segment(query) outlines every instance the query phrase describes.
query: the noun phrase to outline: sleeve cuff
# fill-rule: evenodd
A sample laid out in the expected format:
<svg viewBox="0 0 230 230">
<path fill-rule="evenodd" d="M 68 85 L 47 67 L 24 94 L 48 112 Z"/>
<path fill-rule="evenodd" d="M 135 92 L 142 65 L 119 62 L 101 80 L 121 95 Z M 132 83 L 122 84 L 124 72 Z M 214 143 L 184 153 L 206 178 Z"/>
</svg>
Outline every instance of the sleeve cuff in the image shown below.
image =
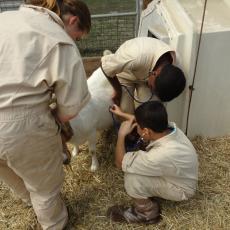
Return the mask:
<svg viewBox="0 0 230 230">
<path fill-rule="evenodd" d="M 79 104 L 71 106 L 63 106 L 59 104 L 58 103 L 57 109 L 58 107 L 58 112 L 59 116 L 76 116 L 80 111 L 88 102 L 90 100 L 91 96 L 88 92 L 87 94 L 81 102 L 81 104 Z"/>
</svg>

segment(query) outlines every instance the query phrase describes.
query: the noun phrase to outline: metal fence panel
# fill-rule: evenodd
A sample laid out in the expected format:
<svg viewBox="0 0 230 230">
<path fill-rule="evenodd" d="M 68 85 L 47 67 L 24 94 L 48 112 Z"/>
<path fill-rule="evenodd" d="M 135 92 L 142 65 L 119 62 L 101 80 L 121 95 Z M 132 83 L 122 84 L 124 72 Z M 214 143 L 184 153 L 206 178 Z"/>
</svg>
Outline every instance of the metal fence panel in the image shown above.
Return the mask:
<svg viewBox="0 0 230 230">
<path fill-rule="evenodd" d="M 93 18 L 92 23 L 92 27 L 89 37 L 77 43 L 77 47 L 78 46 L 82 56 L 101 56 L 104 49 L 108 49 L 113 52 L 125 41 L 134 37 L 135 35 L 135 21 L 136 15 L 124 15 L 115 17 L 107 16 L 103 17 Z"/>
<path fill-rule="evenodd" d="M 110 0 L 110 5 L 107 5 L 107 10 L 110 14 L 96 14 L 92 15 L 92 28 L 90 34 L 86 37 L 88 38 L 76 43 L 83 57 L 90 56 L 101 56 L 104 49 L 109 49 L 114 52 L 124 41 L 135 37 L 137 29 L 137 24 L 139 13 L 139 0 L 132 0 L 131 5 L 134 5 L 130 8 L 132 12 L 127 12 L 128 6 L 126 1 L 124 1 L 124 4 L 120 4 L 120 10 L 118 11 L 118 6 L 117 1 L 114 1 L 114 5 L 112 5 L 113 1 Z M 0 0 L 0 12 L 8 10 L 16 10 L 23 1 L 21 0 L 16 0 L 12 1 L 8 0 Z M 91 4 L 88 5 L 92 8 Z M 115 9 L 117 11 L 111 11 Z"/>
<path fill-rule="evenodd" d="M 11 10 L 15 10 L 18 9 L 18 8 L 22 2 L 21 0 L 0 0 L 0 12 Z"/>
</svg>

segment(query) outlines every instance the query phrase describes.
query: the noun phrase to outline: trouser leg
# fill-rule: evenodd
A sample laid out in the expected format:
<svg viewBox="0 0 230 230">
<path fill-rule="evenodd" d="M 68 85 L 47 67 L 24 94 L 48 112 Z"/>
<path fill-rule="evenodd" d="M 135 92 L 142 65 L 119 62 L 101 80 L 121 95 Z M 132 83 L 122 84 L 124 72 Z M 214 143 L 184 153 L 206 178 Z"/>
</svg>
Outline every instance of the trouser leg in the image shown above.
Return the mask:
<svg viewBox="0 0 230 230">
<path fill-rule="evenodd" d="M 13 139 L 8 138 L 6 143 L 8 152 L 7 157 L 7 164 L 24 182 L 27 189 L 30 193 L 31 201 L 38 220 L 44 230 L 62 230 L 68 221 L 68 216 L 66 208 L 60 196 L 60 192 L 64 177 L 62 165 L 63 160 L 62 155 L 62 144 L 60 136 L 57 133 L 57 128 L 54 122 L 52 124 L 52 118 L 48 118 L 45 114 L 36 120 L 33 120 L 34 124 L 30 124 L 31 133 L 19 136 L 18 136 Z"/>
<path fill-rule="evenodd" d="M 56 136 L 46 137 L 48 136 L 33 138 L 32 136 L 29 142 L 32 146 L 27 146 L 27 149 L 24 149 L 24 153 L 27 157 L 27 160 L 31 162 L 39 162 L 39 165 L 32 167 L 29 163 L 25 165 L 26 169 L 25 171 L 23 166 L 15 165 L 19 173 L 23 179 L 28 190 L 30 191 L 31 201 L 38 220 L 44 230 L 59 230 L 63 229 L 66 224 L 68 220 L 68 216 L 66 208 L 64 203 L 61 198 L 60 193 L 61 188 L 63 180 L 62 155 L 62 147 L 61 138 Z M 32 154 L 30 150 L 35 149 Z M 36 142 L 37 139 L 38 145 Z"/>
<path fill-rule="evenodd" d="M 5 160 L 0 160 L 0 180 L 2 180 L 14 193 L 28 205 L 31 205 L 30 196 L 29 192 L 28 192 L 23 181 L 11 168 L 9 168 Z"/>
<path fill-rule="evenodd" d="M 68 220 L 67 218 L 68 216 L 66 207 L 60 195 L 60 191 L 56 191 L 58 192 L 54 192 L 54 194 L 43 194 L 41 195 L 37 193 L 31 192 L 31 198 L 33 206 L 34 209 L 37 216 L 38 221 L 41 225 L 44 230 L 62 230 L 66 224 Z"/>
<path fill-rule="evenodd" d="M 165 179 L 160 177 L 151 177 L 133 174 L 125 173 L 124 179 L 124 183 L 127 194 L 132 197 L 136 199 L 146 199 L 150 197 L 157 197 L 162 198 L 167 200 L 180 201 L 189 199 L 187 194 L 183 189 L 165 181 Z"/>
</svg>

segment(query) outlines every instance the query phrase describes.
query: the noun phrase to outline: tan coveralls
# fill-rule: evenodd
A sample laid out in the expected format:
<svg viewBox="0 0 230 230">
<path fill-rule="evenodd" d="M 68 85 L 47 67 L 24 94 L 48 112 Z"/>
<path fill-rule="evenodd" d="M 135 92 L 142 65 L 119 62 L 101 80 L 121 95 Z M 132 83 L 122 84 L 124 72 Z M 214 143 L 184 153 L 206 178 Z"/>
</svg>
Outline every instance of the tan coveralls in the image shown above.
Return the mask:
<svg viewBox="0 0 230 230">
<path fill-rule="evenodd" d="M 56 230 L 63 229 L 67 222 L 68 216 L 66 208 L 60 196 L 60 190 L 63 182 L 62 153 L 62 145 L 58 128 L 48 108 L 50 97 L 48 86 L 55 86 L 55 93 L 57 97 L 58 114 L 62 116 L 75 116 L 90 98 L 87 86 L 86 76 L 79 52 L 74 42 L 65 32 L 63 23 L 55 13 L 43 8 L 28 5 L 21 7 L 18 11 L 6 12 L 0 14 L 0 104 L 0 180 L 4 181 L 19 197 L 29 204 L 31 201 L 38 220 L 44 229 L 51 229 Z"/>
<path fill-rule="evenodd" d="M 198 161 L 196 152 L 192 144 L 180 129 L 176 127 L 175 123 L 170 123 L 170 126 L 175 129 L 169 134 L 155 141 L 150 142 L 146 151 L 138 150 L 140 151 L 126 153 L 123 159 L 122 168 L 125 174 L 125 188 L 129 196 L 138 199 L 145 199 L 151 197 L 160 197 L 167 200 L 180 201 L 188 199 L 195 194 L 198 178 Z"/>
<path fill-rule="evenodd" d="M 158 60 L 163 54 L 170 51 L 173 58 L 173 62 L 175 62 L 175 53 L 168 45 L 161 41 L 157 39 L 148 37 L 138 37 L 133 39 L 129 40 L 122 44 L 114 54 L 107 55 L 102 57 L 101 62 L 102 68 L 107 77 L 112 77 L 117 76 L 121 84 L 126 85 L 133 96 L 135 91 L 138 100 L 144 102 L 150 98 L 152 93 L 147 84 L 147 80 L 149 75 L 149 72 L 153 70 Z M 122 88 L 122 92 L 121 107 L 124 112 L 134 113 L 134 102 L 133 100 L 124 88 Z"/>
</svg>

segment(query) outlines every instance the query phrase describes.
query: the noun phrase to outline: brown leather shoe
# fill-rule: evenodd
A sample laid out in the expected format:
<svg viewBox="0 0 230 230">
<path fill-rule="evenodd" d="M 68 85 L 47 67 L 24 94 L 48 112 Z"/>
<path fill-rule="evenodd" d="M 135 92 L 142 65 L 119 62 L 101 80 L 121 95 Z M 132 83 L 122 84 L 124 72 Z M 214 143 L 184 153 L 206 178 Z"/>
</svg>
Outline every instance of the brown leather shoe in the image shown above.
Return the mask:
<svg viewBox="0 0 230 230">
<path fill-rule="evenodd" d="M 147 216 L 143 213 L 142 215 L 139 211 L 139 213 L 136 212 L 134 207 L 133 206 L 129 208 L 122 206 L 115 205 L 117 206 L 115 206 L 110 207 L 107 211 L 107 217 L 111 219 L 112 221 L 117 222 L 135 223 L 148 224 L 155 224 L 159 222 L 161 219 L 160 210 L 159 208 L 156 212 L 156 214 L 153 218 L 149 219 L 145 217 Z"/>
</svg>

